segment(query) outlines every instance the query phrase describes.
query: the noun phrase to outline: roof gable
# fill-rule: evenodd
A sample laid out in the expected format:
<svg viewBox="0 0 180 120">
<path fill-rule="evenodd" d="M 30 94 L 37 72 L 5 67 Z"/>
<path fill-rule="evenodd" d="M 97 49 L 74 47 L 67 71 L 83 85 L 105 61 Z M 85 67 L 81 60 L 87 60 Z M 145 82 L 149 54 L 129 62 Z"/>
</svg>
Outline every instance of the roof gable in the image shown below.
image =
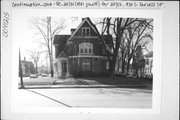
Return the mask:
<svg viewBox="0 0 180 120">
<path fill-rule="evenodd" d="M 76 35 L 79 30 L 83 27 L 90 27 L 91 29 L 92 31 L 93 29 L 93 33 L 94 31 L 96 35 L 99 35 L 99 33 L 96 27 L 92 22 L 90 19 L 91 18 L 86 17 L 86 19 L 85 17 L 81 23 L 73 33 L 69 38 L 68 40 L 69 40 Z"/>
<path fill-rule="evenodd" d="M 143 56 L 146 58 L 152 58 L 153 56 L 153 52 L 152 51 L 147 54 Z"/>
<path fill-rule="evenodd" d="M 67 58 L 67 56 L 64 52 L 63 50 L 58 56 L 58 57 L 63 58 Z"/>
<path fill-rule="evenodd" d="M 71 35 L 55 35 L 54 38 L 53 44 L 56 45 L 62 45 L 66 44 L 67 41 L 70 36 Z"/>
</svg>

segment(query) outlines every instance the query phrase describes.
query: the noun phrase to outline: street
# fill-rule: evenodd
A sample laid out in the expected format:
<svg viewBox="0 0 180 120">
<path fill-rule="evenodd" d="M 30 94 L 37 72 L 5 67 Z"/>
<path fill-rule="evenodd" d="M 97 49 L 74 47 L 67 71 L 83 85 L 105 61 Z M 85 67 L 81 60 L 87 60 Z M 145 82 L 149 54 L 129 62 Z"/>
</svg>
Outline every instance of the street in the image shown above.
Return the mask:
<svg viewBox="0 0 180 120">
<path fill-rule="evenodd" d="M 69 89 L 62 88 L 54 89 L 50 88 L 52 89 L 20 89 L 18 90 L 18 94 L 16 94 L 17 98 L 15 101 L 17 106 L 21 106 L 26 107 L 24 106 L 38 107 L 42 106 L 45 107 L 49 106 L 50 107 L 66 107 L 70 108 L 81 107 L 101 107 L 106 108 L 104 107 L 111 108 L 151 108 L 152 106 L 152 90 L 137 89 L 123 88 L 67 88 Z"/>
</svg>

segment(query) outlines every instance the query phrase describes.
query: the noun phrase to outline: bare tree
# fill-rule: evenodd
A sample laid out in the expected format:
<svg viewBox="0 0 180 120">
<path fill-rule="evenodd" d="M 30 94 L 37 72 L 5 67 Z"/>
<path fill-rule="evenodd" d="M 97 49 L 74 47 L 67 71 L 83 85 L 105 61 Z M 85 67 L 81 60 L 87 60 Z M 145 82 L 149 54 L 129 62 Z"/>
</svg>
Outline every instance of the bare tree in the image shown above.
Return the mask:
<svg viewBox="0 0 180 120">
<path fill-rule="evenodd" d="M 33 61 L 35 65 L 35 71 L 37 75 L 38 73 L 38 64 L 40 57 L 40 56 L 42 52 L 38 52 L 34 50 L 35 51 L 28 51 L 28 53 Z"/>
<path fill-rule="evenodd" d="M 57 21 L 53 21 L 52 22 L 51 17 L 47 17 L 45 18 L 34 18 L 32 21 L 32 23 L 35 29 L 37 30 L 38 34 L 40 34 L 43 39 L 44 40 L 40 41 L 41 45 L 45 46 L 48 51 L 49 57 L 50 66 L 51 76 L 52 77 L 54 76 L 53 67 L 53 50 L 52 45 L 53 47 L 54 36 L 60 32 L 65 27 L 64 24 L 65 21 L 63 20 Z"/>
<path fill-rule="evenodd" d="M 106 53 L 108 57 L 108 59 L 110 63 L 110 74 L 113 75 L 114 75 L 115 71 L 115 66 L 117 61 L 118 53 L 119 55 L 119 50 L 122 44 L 123 36 L 123 32 L 124 34 L 125 29 L 127 29 L 129 25 L 130 25 L 136 21 L 136 19 L 135 19 L 131 21 L 130 20 L 129 18 L 118 18 L 120 17 L 115 18 L 107 17 L 108 18 L 103 18 L 103 19 L 100 23 L 102 24 L 102 28 L 100 36 L 100 38 L 102 41 L 102 42 L 106 49 Z M 106 35 L 104 34 L 111 35 L 112 35 L 114 39 L 109 39 L 111 44 L 112 45 L 107 45 L 104 39 L 103 40 L 103 35 Z"/>
<path fill-rule="evenodd" d="M 153 19 L 137 19 L 137 21 L 130 25 L 129 25 L 127 29 L 124 33 L 125 38 L 127 41 L 126 40 L 127 60 L 127 73 L 129 72 L 129 68 L 130 62 L 134 56 L 140 45 L 143 50 L 143 48 L 147 50 L 147 47 L 146 47 L 148 43 L 152 42 L 153 37 L 152 39 L 153 24 L 152 26 Z"/>
<path fill-rule="evenodd" d="M 138 77 L 140 77 L 144 71 L 144 69 L 143 69 L 145 66 L 145 59 L 143 58 L 143 54 L 141 45 L 140 44 L 137 48 L 136 52 L 134 53 L 132 67 L 135 71 L 135 75 Z"/>
<path fill-rule="evenodd" d="M 110 63 L 110 72 L 112 76 L 115 72 L 115 66 L 121 59 L 121 63 L 122 71 L 124 74 L 126 65 L 127 63 L 127 73 L 129 70 L 129 66 L 130 62 L 133 57 L 133 56 L 136 51 L 138 46 L 141 45 L 141 47 L 145 49 L 147 48 L 146 45 L 147 45 L 149 41 L 148 42 L 147 38 L 152 40 L 152 36 L 151 36 L 153 28 L 152 22 L 154 21 L 151 19 L 131 18 L 116 18 L 106 17 L 108 18 L 104 18 L 97 24 L 101 24 L 101 32 L 99 36 L 102 41 L 102 42 L 106 49 L 106 53 L 108 57 L 108 59 Z M 103 40 L 103 35 L 112 35 L 113 37 L 113 39 L 109 39 L 111 44 L 112 45 L 107 45 L 104 39 Z"/>
</svg>

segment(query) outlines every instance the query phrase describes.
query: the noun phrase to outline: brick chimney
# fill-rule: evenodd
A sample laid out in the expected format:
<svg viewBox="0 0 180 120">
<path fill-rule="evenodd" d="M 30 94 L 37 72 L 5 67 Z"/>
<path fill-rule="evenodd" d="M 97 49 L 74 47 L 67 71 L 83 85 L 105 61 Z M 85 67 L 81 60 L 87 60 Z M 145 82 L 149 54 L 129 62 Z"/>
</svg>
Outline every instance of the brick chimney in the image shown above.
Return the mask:
<svg viewBox="0 0 180 120">
<path fill-rule="evenodd" d="M 73 32 L 77 29 L 71 29 L 71 34 L 72 36 Z"/>
<path fill-rule="evenodd" d="M 82 21 L 83 21 L 88 18 L 90 17 L 84 17 L 83 19 L 82 17 Z"/>
<path fill-rule="evenodd" d="M 82 18 L 82 20 L 83 22 L 85 18 Z"/>
</svg>

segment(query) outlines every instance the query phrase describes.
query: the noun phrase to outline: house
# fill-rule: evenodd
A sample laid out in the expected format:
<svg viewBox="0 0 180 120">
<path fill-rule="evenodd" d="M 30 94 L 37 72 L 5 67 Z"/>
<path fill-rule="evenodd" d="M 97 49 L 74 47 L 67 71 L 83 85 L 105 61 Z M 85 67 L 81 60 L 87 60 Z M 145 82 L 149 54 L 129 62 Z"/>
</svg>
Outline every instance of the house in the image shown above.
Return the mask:
<svg viewBox="0 0 180 120">
<path fill-rule="evenodd" d="M 149 52 L 148 54 L 144 55 L 145 63 L 144 73 L 145 77 L 147 77 L 152 78 L 153 74 L 153 52 Z"/>
<path fill-rule="evenodd" d="M 29 60 L 28 62 L 24 56 L 24 60 L 21 60 L 22 72 L 23 77 L 26 77 L 30 75 L 30 74 L 34 74 L 35 72 L 34 64 L 30 61 Z"/>
<path fill-rule="evenodd" d="M 55 47 L 55 61 L 54 66 L 55 70 L 54 71 L 55 77 L 62 78 L 62 77 L 81 76 L 90 76 L 107 75 L 109 70 L 109 63 L 107 57 L 105 53 L 105 48 L 103 45 L 102 38 L 109 47 L 111 45 L 109 41 L 113 37 L 109 35 L 103 35 L 101 40 L 99 36 L 100 35 L 98 30 L 96 27 L 88 17 L 84 18 L 82 18 L 82 21 L 79 26 L 75 29 L 71 29 L 71 34 L 69 35 L 55 35 L 53 44 Z"/>
</svg>

